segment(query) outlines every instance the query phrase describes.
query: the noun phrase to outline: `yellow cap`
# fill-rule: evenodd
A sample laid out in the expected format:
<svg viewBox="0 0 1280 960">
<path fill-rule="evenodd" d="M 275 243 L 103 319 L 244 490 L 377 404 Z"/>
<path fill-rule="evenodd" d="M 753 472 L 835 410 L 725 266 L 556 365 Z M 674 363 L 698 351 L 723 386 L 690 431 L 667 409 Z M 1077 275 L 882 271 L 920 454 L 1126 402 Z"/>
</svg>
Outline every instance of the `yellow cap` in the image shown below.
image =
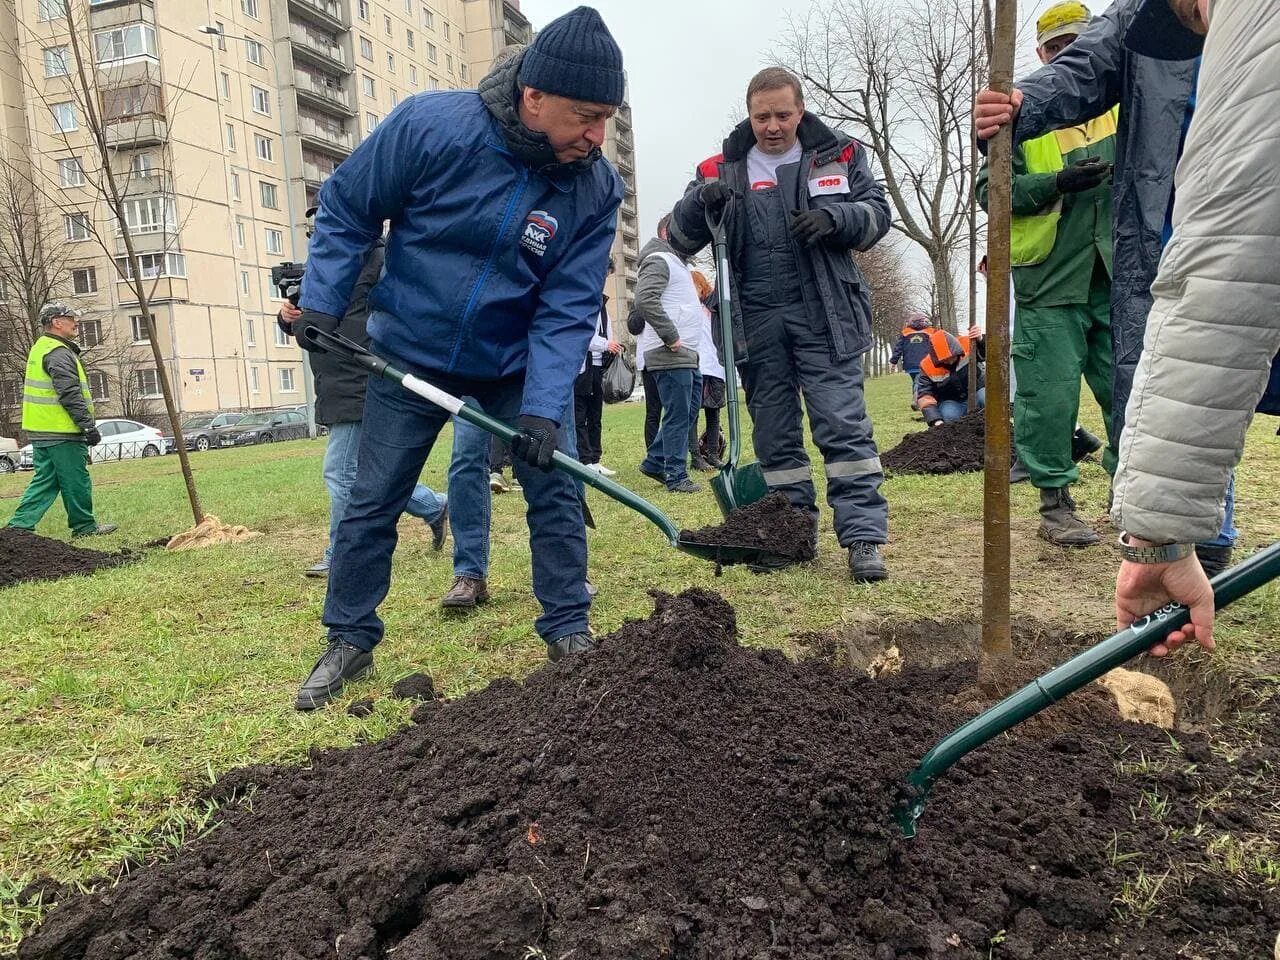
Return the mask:
<svg viewBox="0 0 1280 960">
<path fill-rule="evenodd" d="M 1087 6 L 1077 0 L 1066 0 L 1052 6 L 1041 15 L 1037 21 L 1037 43 L 1039 47 L 1052 40 L 1063 36 L 1080 34 L 1092 18 Z"/>
</svg>

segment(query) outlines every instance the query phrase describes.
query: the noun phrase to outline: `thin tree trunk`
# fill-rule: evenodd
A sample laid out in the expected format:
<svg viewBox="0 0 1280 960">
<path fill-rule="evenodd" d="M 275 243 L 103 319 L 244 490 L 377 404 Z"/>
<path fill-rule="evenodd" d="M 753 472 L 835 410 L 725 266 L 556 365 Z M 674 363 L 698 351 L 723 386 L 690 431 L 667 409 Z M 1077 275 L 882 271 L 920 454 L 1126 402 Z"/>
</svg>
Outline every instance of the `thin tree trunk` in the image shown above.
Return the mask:
<svg viewBox="0 0 1280 960">
<path fill-rule="evenodd" d="M 976 323 L 977 299 L 977 213 L 976 184 L 980 168 L 980 160 L 977 148 L 976 127 L 976 122 L 971 124 L 970 151 L 970 166 L 968 206 L 969 235 L 968 240 L 968 315 L 970 328 Z M 970 1 L 970 81 L 971 101 L 976 99 L 978 84 L 977 72 L 978 68 L 978 27 L 975 0 Z M 977 409 L 978 379 L 978 362 L 975 348 L 970 358 L 967 409 L 971 413 Z"/>
</svg>

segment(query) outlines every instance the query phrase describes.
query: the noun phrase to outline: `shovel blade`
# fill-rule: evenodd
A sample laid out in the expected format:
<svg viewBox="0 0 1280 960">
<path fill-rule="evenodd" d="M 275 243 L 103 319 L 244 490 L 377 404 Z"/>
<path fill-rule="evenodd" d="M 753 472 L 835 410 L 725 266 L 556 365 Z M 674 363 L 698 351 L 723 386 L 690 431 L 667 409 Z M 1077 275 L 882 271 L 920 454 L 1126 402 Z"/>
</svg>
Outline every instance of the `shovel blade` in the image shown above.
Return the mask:
<svg viewBox="0 0 1280 960">
<path fill-rule="evenodd" d="M 739 564 L 750 564 L 765 563 L 776 558 L 774 554 L 759 547 L 728 544 L 717 544 L 701 543 L 681 536 L 676 543 L 677 549 L 692 556 L 724 566 Z"/>
<path fill-rule="evenodd" d="M 747 464 L 727 466 L 710 479 L 710 486 L 723 515 L 727 517 L 734 511 L 764 499 L 770 492 L 760 464 L 753 462 Z"/>
</svg>

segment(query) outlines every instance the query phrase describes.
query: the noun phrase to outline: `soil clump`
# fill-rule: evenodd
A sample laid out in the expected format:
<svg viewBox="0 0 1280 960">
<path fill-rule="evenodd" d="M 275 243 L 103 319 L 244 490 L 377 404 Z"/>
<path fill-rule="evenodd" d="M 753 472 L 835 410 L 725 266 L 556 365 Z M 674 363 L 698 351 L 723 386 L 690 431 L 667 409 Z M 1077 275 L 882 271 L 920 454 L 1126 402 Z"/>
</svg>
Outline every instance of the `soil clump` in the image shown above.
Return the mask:
<svg viewBox="0 0 1280 960">
<path fill-rule="evenodd" d="M 412 725 L 375 744 L 313 751 L 305 766 L 244 768 L 222 777 L 205 795 L 226 802 L 214 829 L 164 861 L 131 871 L 119 884 L 65 900 L 20 944 L 20 960 L 321 960 L 527 960 L 538 957 L 595 960 L 1126 960 L 1178 956 L 1241 960 L 1270 956 L 1280 922 L 1280 893 L 1245 877 L 1216 874 L 1206 847 L 1219 834 L 1261 835 L 1269 770 L 1280 764 L 1280 726 L 1263 717 L 1248 759 L 1226 760 L 1201 737 L 1122 722 L 1102 695 L 1055 706 L 1056 724 L 1029 725 L 969 756 L 934 788 L 915 840 L 903 840 L 891 816 L 902 777 L 936 739 L 969 716 L 956 705 L 976 681 L 973 663 L 905 670 L 877 679 L 738 645 L 734 612 L 719 596 L 695 589 L 675 597 L 655 593 L 656 613 L 601 639 L 598 650 L 539 669 L 522 682 L 502 678 L 457 701 L 420 703 Z M 1165 883 L 1151 902 L 1134 900 L 1139 871 Z M 1163 801 L 1159 817 L 1142 800 L 1152 794 Z"/>
<path fill-rule="evenodd" d="M 433 681 L 430 677 L 420 672 L 414 672 L 402 678 L 394 683 L 391 690 L 391 696 L 396 699 L 409 700 L 432 700 L 436 697 Z"/>
<path fill-rule="evenodd" d="M 0 589 L 19 582 L 51 580 L 78 574 L 91 574 L 99 569 L 116 566 L 133 561 L 138 558 L 128 551 L 109 553 L 81 548 L 60 540 L 44 537 L 18 528 L 0 527 Z"/>
<path fill-rule="evenodd" d="M 733 511 L 722 524 L 704 527 L 697 530 L 681 530 L 681 538 L 693 543 L 757 548 L 784 559 L 799 561 L 813 560 L 816 555 L 815 522 L 809 514 L 792 506 L 784 493 L 775 491 L 757 502 Z"/>
<path fill-rule="evenodd" d="M 984 468 L 985 412 L 978 410 L 961 418 L 923 431 L 906 434 L 900 444 L 880 456 L 882 466 L 888 474 L 941 474 L 980 471 Z"/>
</svg>

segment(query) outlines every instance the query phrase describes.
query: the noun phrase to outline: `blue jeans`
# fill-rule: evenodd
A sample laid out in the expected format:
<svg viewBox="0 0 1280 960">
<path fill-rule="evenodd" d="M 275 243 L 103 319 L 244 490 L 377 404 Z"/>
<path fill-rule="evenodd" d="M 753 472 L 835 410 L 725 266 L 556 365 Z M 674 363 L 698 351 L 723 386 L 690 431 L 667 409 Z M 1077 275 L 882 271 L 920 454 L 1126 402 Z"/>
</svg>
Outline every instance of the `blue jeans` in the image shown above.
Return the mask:
<svg viewBox="0 0 1280 960">
<path fill-rule="evenodd" d="M 943 400 L 938 403 L 938 410 L 944 421 L 948 422 L 960 419 L 968 413 L 967 403 L 953 400 Z M 985 407 L 985 388 L 980 388 L 977 393 L 977 410 Z"/>
<path fill-rule="evenodd" d="M 323 465 L 323 477 L 331 500 L 329 542 L 323 558 L 327 561 L 331 561 L 338 527 L 347 507 L 352 486 L 357 476 L 362 423 L 359 420 L 329 425 L 329 435 Z M 421 483 L 416 483 L 404 512 L 430 523 L 437 521 L 445 507 L 447 498 Z"/>
<path fill-rule="evenodd" d="M 1234 469 L 1230 476 L 1225 496 L 1225 512 L 1223 525 L 1219 535 L 1215 538 L 1206 542 L 1206 546 L 1221 547 L 1233 547 L 1239 535 L 1238 531 L 1234 526 L 1234 490 L 1235 474 Z"/>
<path fill-rule="evenodd" d="M 453 575 L 481 579 L 486 579 L 489 565 L 492 494 L 489 485 L 491 434 L 466 422 L 455 418 L 453 422 L 454 434 L 452 457 L 448 475 L 453 543 Z M 577 457 L 572 406 L 562 419 L 558 439 L 558 447 L 572 457 Z M 465 397 L 469 405 L 479 405 L 474 397 Z"/>
<path fill-rule="evenodd" d="M 397 542 L 396 520 L 410 499 L 417 478 L 449 413 L 381 378 L 369 378 L 359 469 L 345 515 L 337 531 L 323 619 L 332 640 L 338 638 L 369 651 L 383 638 L 384 626 L 376 611 L 389 589 L 393 553 Z M 590 598 L 586 591 L 587 547 L 578 490 L 566 473 L 541 471 L 517 461 L 513 469 L 524 490 L 530 536 L 533 590 L 543 610 L 534 627 L 547 643 L 587 629 Z M 480 383 L 433 373 L 429 379 L 451 394 L 476 397 L 490 415 L 513 425 L 522 403 L 523 383 L 519 378 Z M 412 372 L 413 367 L 390 355 L 389 361 Z"/>
<path fill-rule="evenodd" d="M 662 406 L 662 415 L 658 431 L 641 466 L 643 471 L 662 475 L 668 488 L 688 479 L 688 437 L 694 411 L 701 408 L 701 372 L 692 369 L 656 370 L 654 376 Z"/>
</svg>

